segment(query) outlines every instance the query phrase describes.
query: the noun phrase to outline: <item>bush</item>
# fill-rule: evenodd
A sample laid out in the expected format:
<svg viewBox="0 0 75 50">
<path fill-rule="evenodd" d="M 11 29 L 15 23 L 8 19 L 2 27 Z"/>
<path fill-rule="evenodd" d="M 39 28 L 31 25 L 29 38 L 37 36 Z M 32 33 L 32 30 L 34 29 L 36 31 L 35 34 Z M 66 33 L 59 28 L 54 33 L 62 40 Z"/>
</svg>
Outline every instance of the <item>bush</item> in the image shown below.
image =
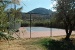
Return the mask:
<svg viewBox="0 0 75 50">
<path fill-rule="evenodd" d="M 44 46 L 49 50 L 74 50 L 75 48 L 75 46 L 70 42 L 60 41 L 48 39 L 44 39 L 40 41 L 43 46 Z"/>
<path fill-rule="evenodd" d="M 2 39 L 6 40 L 10 39 L 8 40 L 13 40 L 15 38 L 13 37 L 12 36 L 8 34 L 4 34 L 4 32 L 0 32 L 0 41 Z"/>
<path fill-rule="evenodd" d="M 35 21 L 31 21 L 31 26 L 40 26 L 45 27 L 58 28 L 62 28 L 63 30 L 64 26 L 63 23 L 51 22 L 48 20 L 42 20 L 44 21 L 40 20 L 41 21 L 36 20 Z M 22 27 L 30 26 L 30 21 L 23 21 L 21 24 Z"/>
<path fill-rule="evenodd" d="M 45 25 L 41 22 L 36 22 L 32 24 L 35 26 L 43 26 Z"/>
<path fill-rule="evenodd" d="M 47 46 L 49 45 L 49 41 L 51 41 L 51 39 L 47 38 L 43 38 L 45 39 L 41 39 L 40 42 L 42 45 Z"/>
<path fill-rule="evenodd" d="M 30 25 L 30 22 L 22 22 L 21 25 L 21 27 L 25 27 Z"/>
</svg>

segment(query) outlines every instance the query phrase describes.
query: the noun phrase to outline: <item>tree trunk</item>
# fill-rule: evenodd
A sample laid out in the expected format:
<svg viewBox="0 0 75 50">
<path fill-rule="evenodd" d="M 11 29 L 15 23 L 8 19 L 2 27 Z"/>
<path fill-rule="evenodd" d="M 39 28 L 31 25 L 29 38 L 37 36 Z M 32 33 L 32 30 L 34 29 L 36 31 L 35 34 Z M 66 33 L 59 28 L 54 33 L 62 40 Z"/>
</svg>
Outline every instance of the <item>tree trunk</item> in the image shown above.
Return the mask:
<svg viewBox="0 0 75 50">
<path fill-rule="evenodd" d="M 70 41 L 70 36 L 72 32 L 73 28 L 72 25 L 68 24 L 66 25 L 65 26 L 66 35 L 65 40 Z"/>
<path fill-rule="evenodd" d="M 65 39 L 66 40 L 70 40 L 70 37 L 71 33 L 67 33 Z"/>
<path fill-rule="evenodd" d="M 66 31 L 66 35 L 65 40 L 70 41 L 70 36 L 72 32 L 72 29 L 68 30 L 68 28 Z"/>
</svg>

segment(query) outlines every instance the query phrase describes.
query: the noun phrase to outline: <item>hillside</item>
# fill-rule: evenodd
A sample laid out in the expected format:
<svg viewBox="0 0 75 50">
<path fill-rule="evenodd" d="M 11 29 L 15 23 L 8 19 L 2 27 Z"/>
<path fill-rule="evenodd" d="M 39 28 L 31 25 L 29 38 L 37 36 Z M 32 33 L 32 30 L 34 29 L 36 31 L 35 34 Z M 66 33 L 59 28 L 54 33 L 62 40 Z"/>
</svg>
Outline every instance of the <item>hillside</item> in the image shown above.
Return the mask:
<svg viewBox="0 0 75 50">
<path fill-rule="evenodd" d="M 30 19 L 30 13 L 32 13 L 31 18 L 32 16 L 32 19 L 40 20 L 41 19 L 45 20 L 46 19 L 50 19 L 50 15 L 51 16 L 53 12 L 52 11 L 45 8 L 36 8 L 26 13 L 22 13 L 22 18 L 23 20 Z"/>
<path fill-rule="evenodd" d="M 51 14 L 52 12 L 52 11 L 45 8 L 36 8 L 32 10 L 27 13 L 33 13 L 44 14 Z"/>
</svg>

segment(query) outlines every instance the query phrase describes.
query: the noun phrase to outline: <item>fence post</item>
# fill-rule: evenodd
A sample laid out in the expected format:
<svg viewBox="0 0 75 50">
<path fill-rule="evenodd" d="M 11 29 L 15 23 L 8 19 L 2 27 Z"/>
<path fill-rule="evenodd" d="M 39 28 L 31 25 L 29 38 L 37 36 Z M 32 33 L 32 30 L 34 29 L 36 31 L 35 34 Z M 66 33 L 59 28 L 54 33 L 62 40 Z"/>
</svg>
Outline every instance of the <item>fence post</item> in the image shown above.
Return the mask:
<svg viewBox="0 0 75 50">
<path fill-rule="evenodd" d="M 31 12 L 30 14 L 30 39 L 31 37 Z"/>
<path fill-rule="evenodd" d="M 51 38 L 52 36 L 52 21 L 51 23 L 50 34 Z"/>
</svg>

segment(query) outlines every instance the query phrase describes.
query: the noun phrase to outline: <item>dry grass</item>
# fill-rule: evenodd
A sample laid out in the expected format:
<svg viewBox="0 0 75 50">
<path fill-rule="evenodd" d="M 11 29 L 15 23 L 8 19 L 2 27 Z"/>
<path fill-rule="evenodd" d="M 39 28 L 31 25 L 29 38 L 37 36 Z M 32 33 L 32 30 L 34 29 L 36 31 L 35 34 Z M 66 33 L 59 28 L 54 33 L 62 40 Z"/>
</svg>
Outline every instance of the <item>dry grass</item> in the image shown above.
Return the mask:
<svg viewBox="0 0 75 50">
<path fill-rule="evenodd" d="M 0 41 L 0 50 L 46 50 L 46 48 L 44 46 L 34 43 L 40 40 L 40 39 L 44 39 L 42 38 L 34 38 L 32 39 L 24 39 L 12 40 L 8 42 L 9 41 Z M 53 39 L 58 40 L 65 37 L 66 36 L 58 36 L 54 37 L 50 37 Z M 75 36 L 75 35 L 72 35 L 71 38 L 73 38 L 74 41 L 72 42 L 75 42 L 75 38 L 74 40 Z M 47 38 L 49 38 L 48 36 Z"/>
<path fill-rule="evenodd" d="M 20 45 L 19 44 L 20 40 L 15 40 L 11 41 L 8 42 L 8 41 L 3 42 L 5 41 L 1 42 L 0 49 L 1 50 L 24 50 L 24 48 Z"/>
<path fill-rule="evenodd" d="M 22 39 L 20 40 L 14 40 L 7 42 L 9 41 L 1 41 L 0 44 L 0 50 L 44 50 L 46 49 L 42 46 L 37 44 L 35 46 L 34 42 L 35 42 L 39 39 L 35 40 L 37 39 Z"/>
</svg>

